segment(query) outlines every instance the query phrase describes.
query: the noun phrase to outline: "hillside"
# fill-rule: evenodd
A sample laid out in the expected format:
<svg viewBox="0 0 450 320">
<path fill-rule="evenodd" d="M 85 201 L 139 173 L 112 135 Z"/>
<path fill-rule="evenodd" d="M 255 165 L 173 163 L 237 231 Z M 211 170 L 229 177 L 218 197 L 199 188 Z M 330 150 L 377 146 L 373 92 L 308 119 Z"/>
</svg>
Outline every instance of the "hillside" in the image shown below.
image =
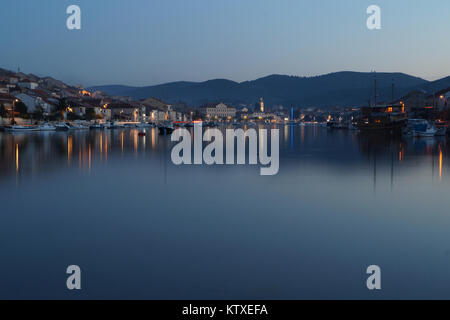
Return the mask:
<svg viewBox="0 0 450 320">
<path fill-rule="evenodd" d="M 375 73 L 349 72 L 345 71 L 313 77 L 303 77 L 280 75 L 272 75 L 254 80 L 240 83 L 223 79 L 218 79 L 201 82 L 175 82 L 153 86 L 141 87 L 119 86 L 121 85 L 91 87 L 90 90 L 99 90 L 111 95 L 124 95 L 139 99 L 154 97 L 173 103 L 182 101 L 191 105 L 200 105 L 210 102 L 221 101 L 234 104 L 254 104 L 260 97 L 264 97 L 265 102 L 270 105 L 277 104 L 305 107 L 314 106 L 320 107 L 341 106 L 356 106 L 367 104 L 368 100 L 373 98 L 373 92 Z M 396 89 L 396 97 L 403 95 L 412 89 L 426 86 L 429 82 L 423 79 L 401 73 L 376 73 L 378 88 L 378 101 L 390 101 L 392 96 L 392 81 L 394 81 Z"/>
</svg>

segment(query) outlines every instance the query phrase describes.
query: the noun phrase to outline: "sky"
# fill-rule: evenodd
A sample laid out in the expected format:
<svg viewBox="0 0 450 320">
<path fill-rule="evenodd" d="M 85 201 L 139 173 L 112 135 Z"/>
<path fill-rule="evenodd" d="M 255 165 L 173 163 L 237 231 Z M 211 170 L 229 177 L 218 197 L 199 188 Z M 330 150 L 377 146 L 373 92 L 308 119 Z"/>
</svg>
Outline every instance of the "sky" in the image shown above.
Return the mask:
<svg viewBox="0 0 450 320">
<path fill-rule="evenodd" d="M 93 85 L 119 84 L 139 86 L 152 85 L 174 81 L 203 81 L 211 79 L 224 78 L 240 82 L 274 74 L 310 76 L 345 70 L 354 71 L 403 72 L 429 80 L 434 80 L 450 75 L 450 0 L 444 0 L 236 0 L 0 0 L 0 67 L 16 71 L 19 65 L 22 72 L 45 76 L 49 75 L 72 84 Z M 67 15 L 66 10 L 69 5 L 78 5 L 81 10 L 81 30 L 68 30 L 66 26 Z M 368 6 L 376 4 L 381 8 L 381 30 L 369 30 L 366 25 Z"/>
</svg>

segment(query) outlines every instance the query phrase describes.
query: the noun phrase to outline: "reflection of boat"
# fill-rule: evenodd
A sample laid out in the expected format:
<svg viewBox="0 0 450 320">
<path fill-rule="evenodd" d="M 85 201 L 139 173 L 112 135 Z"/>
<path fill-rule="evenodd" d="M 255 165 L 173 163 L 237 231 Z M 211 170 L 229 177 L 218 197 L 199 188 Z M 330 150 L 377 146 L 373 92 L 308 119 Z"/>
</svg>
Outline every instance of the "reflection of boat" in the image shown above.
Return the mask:
<svg viewBox="0 0 450 320">
<path fill-rule="evenodd" d="M 39 132 L 40 131 L 55 131 L 56 129 L 56 127 L 47 123 L 45 123 L 41 125 L 38 127 Z"/>
<path fill-rule="evenodd" d="M 158 127 L 159 131 L 160 134 L 165 135 L 170 134 L 174 131 L 174 127 L 173 123 L 169 122 L 163 122 L 165 123 L 161 123 Z"/>
<path fill-rule="evenodd" d="M 27 126 L 15 125 L 5 126 L 4 129 L 5 131 L 14 132 L 29 132 L 38 131 L 40 127 L 36 126 Z"/>
</svg>

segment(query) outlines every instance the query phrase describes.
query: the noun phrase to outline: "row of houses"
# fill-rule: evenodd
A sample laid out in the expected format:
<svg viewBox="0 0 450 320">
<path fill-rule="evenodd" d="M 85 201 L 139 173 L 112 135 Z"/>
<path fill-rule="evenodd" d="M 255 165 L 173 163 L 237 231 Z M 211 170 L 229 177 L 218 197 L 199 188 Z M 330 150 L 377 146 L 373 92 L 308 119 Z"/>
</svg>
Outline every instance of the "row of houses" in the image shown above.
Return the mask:
<svg viewBox="0 0 450 320">
<path fill-rule="evenodd" d="M 155 98 L 151 98 L 140 101 L 136 101 L 128 97 L 111 97 L 100 91 L 91 92 L 80 86 L 69 86 L 60 81 L 50 77 L 42 78 L 32 75 L 26 75 L 20 72 L 16 73 L 0 69 L 0 104 L 7 112 L 11 113 L 14 105 L 19 102 L 26 106 L 27 113 L 41 112 L 45 117 L 58 114 L 66 119 L 73 118 L 83 118 L 112 120 L 156 122 L 168 120 L 173 121 L 190 121 L 189 117 L 185 114 L 176 110 L 169 104 Z"/>
<path fill-rule="evenodd" d="M 435 94 L 430 94 L 422 90 L 415 90 L 409 93 L 400 99 L 394 102 L 394 104 L 400 104 L 405 106 L 405 111 L 412 117 L 417 117 L 421 116 L 425 113 L 436 112 L 441 112 L 449 107 L 450 107 L 450 88 L 447 88 L 434 93 Z"/>
</svg>

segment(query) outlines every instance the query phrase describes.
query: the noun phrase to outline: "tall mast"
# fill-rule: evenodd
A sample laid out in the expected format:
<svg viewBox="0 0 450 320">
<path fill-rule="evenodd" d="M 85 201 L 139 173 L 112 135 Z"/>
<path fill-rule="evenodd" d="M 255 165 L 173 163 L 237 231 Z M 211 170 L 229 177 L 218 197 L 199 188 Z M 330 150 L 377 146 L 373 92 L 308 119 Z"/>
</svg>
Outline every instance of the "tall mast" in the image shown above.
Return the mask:
<svg viewBox="0 0 450 320">
<path fill-rule="evenodd" d="M 376 73 L 374 70 L 374 105 L 376 108 L 377 104 L 377 84 Z"/>
</svg>

